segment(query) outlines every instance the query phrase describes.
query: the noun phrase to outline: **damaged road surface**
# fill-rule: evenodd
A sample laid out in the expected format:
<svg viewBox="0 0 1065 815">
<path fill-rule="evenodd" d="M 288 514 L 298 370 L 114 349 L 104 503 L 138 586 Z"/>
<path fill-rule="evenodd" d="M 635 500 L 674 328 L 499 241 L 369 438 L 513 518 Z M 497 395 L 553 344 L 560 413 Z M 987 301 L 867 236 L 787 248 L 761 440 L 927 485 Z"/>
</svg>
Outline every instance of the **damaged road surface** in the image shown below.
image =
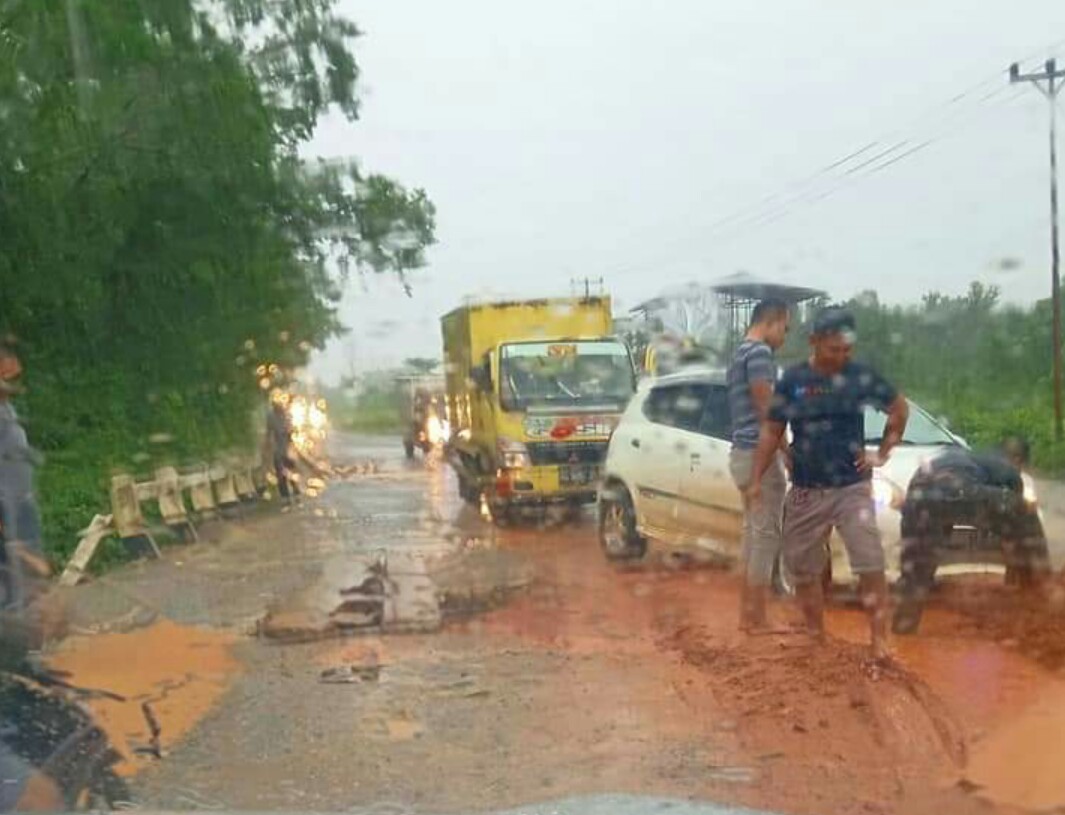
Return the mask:
<svg viewBox="0 0 1065 815">
<path fill-rule="evenodd" d="M 703 803 L 793 813 L 968 813 L 1050 811 L 1065 804 L 1062 774 L 1049 772 L 1065 759 L 1058 720 L 1065 693 L 1065 615 L 1052 606 L 1038 613 L 997 584 L 981 580 L 953 583 L 931 598 L 921 636 L 896 641 L 897 664 L 872 672 L 864 662 L 862 610 L 837 602 L 829 613 L 829 643 L 815 647 L 798 635 L 745 636 L 736 631 L 737 583 L 732 574 L 653 549 L 645 562 L 621 568 L 608 565 L 598 547 L 591 515 L 566 524 L 493 529 L 459 502 L 451 474 L 434 460 L 408 465 L 394 441 L 337 437 L 333 461 L 379 460 L 379 471 L 333 482 L 321 498 L 285 515 L 266 510 L 211 541 L 165 552 L 161 562 L 134 565 L 70 593 L 73 636 L 48 657 L 74 680 L 120 692 L 129 709 L 114 700 L 89 703 L 128 761 L 124 771 L 136 806 L 159 809 L 410 811 L 436 813 L 483 811 L 605 812 L 702 811 Z M 785 620 L 793 610 L 781 600 L 773 613 Z M 154 727 L 139 708 L 148 701 Z"/>
</svg>

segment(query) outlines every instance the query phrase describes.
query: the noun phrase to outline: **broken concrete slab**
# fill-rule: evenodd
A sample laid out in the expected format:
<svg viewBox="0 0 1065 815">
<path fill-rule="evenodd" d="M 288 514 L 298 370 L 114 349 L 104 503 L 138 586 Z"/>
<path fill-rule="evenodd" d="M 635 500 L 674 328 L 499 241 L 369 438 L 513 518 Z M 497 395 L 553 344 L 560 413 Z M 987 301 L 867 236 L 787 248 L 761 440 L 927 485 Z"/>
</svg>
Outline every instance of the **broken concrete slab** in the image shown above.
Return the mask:
<svg viewBox="0 0 1065 815">
<path fill-rule="evenodd" d="M 290 642 L 312 640 L 337 635 L 363 632 L 388 633 L 431 631 L 440 628 L 441 616 L 436 588 L 427 571 L 423 560 L 395 553 L 378 552 L 370 555 L 339 559 L 327 565 L 322 579 L 309 589 L 270 609 L 259 625 L 259 634 L 268 638 Z"/>
<path fill-rule="evenodd" d="M 428 572 L 425 557 L 413 552 L 395 552 L 388 555 L 386 590 L 382 628 L 386 633 L 395 633 L 438 630 L 443 622 L 437 587 Z"/>
<path fill-rule="evenodd" d="M 314 586 L 271 607 L 256 629 L 259 635 L 282 642 L 300 642 L 358 633 L 426 633 L 438 631 L 446 615 L 474 613 L 498 606 L 515 590 L 528 585 L 534 576 L 527 560 L 513 552 L 482 548 L 468 550 L 459 545 L 442 545 L 436 540 L 424 546 L 416 545 L 335 559 L 327 565 L 320 580 Z"/>
</svg>

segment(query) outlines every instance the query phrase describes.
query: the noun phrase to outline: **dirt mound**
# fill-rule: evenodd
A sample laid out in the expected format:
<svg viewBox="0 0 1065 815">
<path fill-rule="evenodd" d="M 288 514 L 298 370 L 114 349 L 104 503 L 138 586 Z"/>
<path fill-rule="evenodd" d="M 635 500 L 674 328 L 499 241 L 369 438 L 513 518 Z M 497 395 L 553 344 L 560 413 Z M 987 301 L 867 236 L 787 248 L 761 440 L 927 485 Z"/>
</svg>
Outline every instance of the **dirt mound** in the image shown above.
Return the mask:
<svg viewBox="0 0 1065 815">
<path fill-rule="evenodd" d="M 663 645 L 678 653 L 683 661 L 704 671 L 713 693 L 726 707 L 738 712 L 737 732 L 745 749 L 756 759 L 770 764 L 775 786 L 782 783 L 795 790 L 796 801 L 816 802 L 825 787 L 853 783 L 865 799 L 856 806 L 879 809 L 886 801 L 898 801 L 912 784 L 925 790 L 931 781 L 957 769 L 966 761 L 966 739 L 945 705 L 920 679 L 899 665 L 875 666 L 868 661 L 866 648 L 832 639 L 821 645 L 811 643 L 803 635 L 720 639 L 697 627 L 687 627 L 668 637 Z"/>
</svg>

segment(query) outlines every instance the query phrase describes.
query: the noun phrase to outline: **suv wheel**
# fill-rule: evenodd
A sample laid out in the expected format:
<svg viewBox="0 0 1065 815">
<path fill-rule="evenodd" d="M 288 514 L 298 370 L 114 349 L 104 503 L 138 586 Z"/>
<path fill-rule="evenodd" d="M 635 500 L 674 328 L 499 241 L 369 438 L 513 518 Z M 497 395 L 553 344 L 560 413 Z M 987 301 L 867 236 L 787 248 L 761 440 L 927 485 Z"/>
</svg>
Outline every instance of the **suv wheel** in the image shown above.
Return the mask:
<svg viewBox="0 0 1065 815">
<path fill-rule="evenodd" d="M 616 483 L 604 487 L 599 504 L 599 540 L 607 559 L 615 561 L 639 559 L 645 555 L 648 541 L 637 532 L 635 514 L 631 497 L 624 487 Z"/>
</svg>

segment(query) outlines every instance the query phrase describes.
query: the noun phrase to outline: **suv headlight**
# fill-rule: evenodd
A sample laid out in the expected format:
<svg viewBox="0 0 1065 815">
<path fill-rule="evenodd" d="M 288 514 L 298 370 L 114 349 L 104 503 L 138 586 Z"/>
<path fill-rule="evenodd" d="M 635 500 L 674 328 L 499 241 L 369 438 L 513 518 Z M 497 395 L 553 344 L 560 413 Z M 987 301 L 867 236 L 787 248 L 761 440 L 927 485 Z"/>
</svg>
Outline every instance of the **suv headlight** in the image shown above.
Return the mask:
<svg viewBox="0 0 1065 815">
<path fill-rule="evenodd" d="M 872 483 L 874 500 L 878 509 L 889 507 L 896 510 L 902 509 L 905 498 L 905 494 L 898 486 L 888 479 L 875 474 Z"/>
<path fill-rule="evenodd" d="M 503 469 L 519 469 L 531 466 L 531 459 L 525 443 L 504 437 L 500 437 L 497 441 L 497 454 Z"/>
<path fill-rule="evenodd" d="M 1023 489 L 1023 497 L 1025 502 L 1029 507 L 1034 508 L 1038 506 L 1038 498 L 1036 489 L 1035 480 L 1027 473 L 1021 473 Z"/>
</svg>

